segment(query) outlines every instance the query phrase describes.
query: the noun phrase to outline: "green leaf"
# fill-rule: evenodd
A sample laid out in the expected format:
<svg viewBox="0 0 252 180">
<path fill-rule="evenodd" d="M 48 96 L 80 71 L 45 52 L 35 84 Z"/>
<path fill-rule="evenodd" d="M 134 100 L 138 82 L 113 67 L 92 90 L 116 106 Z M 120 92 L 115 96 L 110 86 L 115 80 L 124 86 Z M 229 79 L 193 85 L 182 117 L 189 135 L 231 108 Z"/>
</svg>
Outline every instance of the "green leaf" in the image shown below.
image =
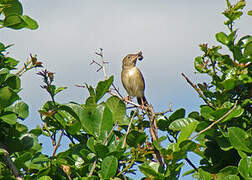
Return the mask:
<svg viewBox="0 0 252 180">
<path fill-rule="evenodd" d="M 7 76 L 6 83 L 10 88 L 14 90 L 15 89 L 19 89 L 21 86 L 21 82 L 20 78 L 16 75 L 12 74 L 10 74 Z"/>
<path fill-rule="evenodd" d="M 33 154 L 30 152 L 25 152 L 25 153 L 18 157 L 15 161 L 15 163 L 18 168 L 22 168 L 23 167 L 25 162 L 29 160 L 33 157 Z"/>
<path fill-rule="evenodd" d="M 116 174 L 117 169 L 118 165 L 118 161 L 116 157 L 112 156 L 109 156 L 104 159 L 103 160 L 101 166 L 101 172 L 100 170 L 101 176 L 105 179 L 109 179 L 115 176 Z"/>
<path fill-rule="evenodd" d="M 6 80 L 6 76 L 9 74 L 9 70 L 7 68 L 4 68 L 0 69 L 0 85 Z"/>
<path fill-rule="evenodd" d="M 95 151 L 98 157 L 103 158 L 105 158 L 109 152 L 109 151 L 108 147 L 100 143 L 95 143 L 94 146 Z"/>
<path fill-rule="evenodd" d="M 7 16 L 4 20 L 3 26 L 4 25 L 6 27 L 8 27 L 14 29 L 21 29 L 25 27 L 27 25 L 19 15 L 9 15 L 11 16 Z"/>
<path fill-rule="evenodd" d="M 14 113 L 10 113 L 8 114 L 7 114 L 0 116 L 0 119 L 7 123 L 11 125 L 14 125 L 15 124 L 17 119 L 17 115 Z"/>
<path fill-rule="evenodd" d="M 6 57 L 4 61 L 7 66 L 8 64 L 8 69 L 15 69 L 15 68 L 19 62 L 19 61 L 15 59 L 10 57 Z"/>
<path fill-rule="evenodd" d="M 151 179 L 156 179 L 161 180 L 165 179 L 165 176 L 162 174 L 158 172 L 158 167 L 159 165 L 157 163 L 153 162 L 149 163 L 151 164 L 146 164 L 146 163 L 139 166 L 140 171 L 147 177 Z"/>
<path fill-rule="evenodd" d="M 178 109 L 169 116 L 169 121 L 171 122 L 177 119 L 184 118 L 185 116 L 185 109 L 181 108 L 179 109 Z"/>
<path fill-rule="evenodd" d="M 130 132 L 127 136 L 126 140 L 127 144 L 131 147 L 138 147 L 136 146 L 141 145 L 145 142 L 146 138 L 146 134 L 143 132 L 139 132 L 134 130 Z"/>
<path fill-rule="evenodd" d="M 113 126 L 113 121 L 112 114 L 108 107 L 104 104 L 99 104 L 101 105 L 98 105 L 94 112 L 91 111 L 87 109 L 84 110 L 82 115 L 81 115 L 80 119 L 82 126 L 87 133 L 92 135 L 98 139 L 103 140 L 105 140 L 107 136 L 110 132 Z"/>
<path fill-rule="evenodd" d="M 241 2 L 241 0 L 239 1 L 234 5 L 233 9 L 236 11 L 244 8 L 246 4 L 246 2 L 242 0 Z"/>
<path fill-rule="evenodd" d="M 8 153 L 5 149 L 1 148 L 0 149 L 0 156 L 3 155 L 8 154 Z"/>
<path fill-rule="evenodd" d="M 235 166 L 226 166 L 225 168 L 221 169 L 217 175 L 217 179 L 225 179 L 223 178 L 229 175 L 237 175 L 238 173 L 238 168 Z"/>
<path fill-rule="evenodd" d="M 94 137 L 90 137 L 87 142 L 87 146 L 94 154 L 95 152 L 95 148 L 94 147 L 95 141 Z"/>
<path fill-rule="evenodd" d="M 0 111 L 4 108 L 10 105 L 16 101 L 18 98 L 19 100 L 19 96 L 16 94 L 18 93 L 16 93 L 8 87 L 2 87 L 4 88 L 0 88 Z"/>
<path fill-rule="evenodd" d="M 99 100 L 104 96 L 107 91 L 108 93 L 109 88 L 111 85 L 113 81 L 113 76 L 111 76 L 111 77 L 104 81 L 100 81 L 97 86 L 96 89 L 96 102 L 98 102 L 98 100 Z"/>
<path fill-rule="evenodd" d="M 4 44 L 0 42 L 0 52 L 4 51 L 5 49 L 5 45 Z"/>
<path fill-rule="evenodd" d="M 106 102 L 106 104 L 112 113 L 113 117 L 113 122 L 114 122 L 118 121 L 120 125 L 124 123 L 124 120 L 126 112 L 126 108 L 125 104 L 122 100 L 115 96 L 113 96 L 109 98 Z"/>
<path fill-rule="evenodd" d="M 244 56 L 251 57 L 252 57 L 252 41 L 250 41 L 250 42 L 246 44 L 244 51 Z"/>
<path fill-rule="evenodd" d="M 22 15 L 23 11 L 22 4 L 17 0 L 8 0 L 7 5 L 3 10 L 4 15 L 7 16 L 14 15 L 12 14 L 18 15 Z"/>
<path fill-rule="evenodd" d="M 240 180 L 239 176 L 235 175 L 228 175 L 224 177 L 223 176 L 223 180 Z"/>
<path fill-rule="evenodd" d="M 249 10 L 247 14 L 251 16 L 252 16 L 252 10 Z"/>
<path fill-rule="evenodd" d="M 252 180 L 252 159 L 251 157 L 247 157 L 242 159 L 241 159 L 239 163 L 238 169 L 242 177 L 247 180 Z"/>
<path fill-rule="evenodd" d="M 227 45 L 229 43 L 227 35 L 223 32 L 220 32 L 216 34 L 216 40 L 221 43 L 225 45 Z"/>
<path fill-rule="evenodd" d="M 234 88 L 236 86 L 237 80 L 235 79 L 227 79 L 222 82 L 221 83 L 226 90 L 230 90 Z"/>
<path fill-rule="evenodd" d="M 24 102 L 22 101 L 20 101 L 14 105 L 14 112 L 17 113 L 18 117 L 24 119 L 27 117 L 29 113 L 29 109 L 28 105 Z"/>
<path fill-rule="evenodd" d="M 53 180 L 48 176 L 43 176 L 39 178 L 37 179 L 39 180 Z"/>
<path fill-rule="evenodd" d="M 198 170 L 200 178 L 203 180 L 211 180 L 211 174 L 205 171 L 200 168 L 199 167 L 199 172 Z"/>
<path fill-rule="evenodd" d="M 190 123 L 183 127 L 180 132 L 179 135 L 177 142 L 177 143 L 181 143 L 183 141 L 188 139 L 195 130 L 197 126 L 200 123 L 197 120 L 193 119 L 190 118 Z M 192 120 L 194 121 L 191 121 Z M 187 122 L 188 124 L 188 121 Z"/>
<path fill-rule="evenodd" d="M 232 127 L 228 128 L 228 133 L 229 139 L 232 145 L 235 149 L 240 150 L 251 153 L 252 151 L 246 144 L 246 140 L 249 136 L 245 131 L 237 127 Z"/>
<path fill-rule="evenodd" d="M 206 63 L 205 63 L 203 58 L 199 56 L 195 58 L 194 62 L 194 66 L 197 71 L 201 73 L 207 73 L 209 71 L 206 66 Z"/>
<path fill-rule="evenodd" d="M 64 90 L 68 88 L 66 87 L 60 87 L 55 90 L 55 95 Z"/>
<path fill-rule="evenodd" d="M 244 112 L 244 110 L 239 104 L 232 112 L 221 121 L 222 123 L 227 121 L 233 118 L 235 118 L 240 117 Z"/>
<path fill-rule="evenodd" d="M 198 122 L 197 120 L 190 118 L 180 118 L 182 119 L 178 119 L 174 121 L 170 124 L 169 128 L 174 131 L 178 131 L 192 123 Z"/>
<path fill-rule="evenodd" d="M 27 134 L 23 134 L 20 138 L 20 140 L 23 146 L 23 148 L 22 146 L 23 150 L 29 150 L 31 149 L 36 151 L 41 150 L 42 147 L 41 146 L 39 143 L 36 135 L 29 133 L 25 133 Z"/>
<path fill-rule="evenodd" d="M 37 22 L 33 19 L 26 15 L 22 15 L 24 16 L 20 16 L 26 24 L 25 28 L 27 28 L 33 30 L 37 29 L 38 27 L 38 26 Z"/>
</svg>

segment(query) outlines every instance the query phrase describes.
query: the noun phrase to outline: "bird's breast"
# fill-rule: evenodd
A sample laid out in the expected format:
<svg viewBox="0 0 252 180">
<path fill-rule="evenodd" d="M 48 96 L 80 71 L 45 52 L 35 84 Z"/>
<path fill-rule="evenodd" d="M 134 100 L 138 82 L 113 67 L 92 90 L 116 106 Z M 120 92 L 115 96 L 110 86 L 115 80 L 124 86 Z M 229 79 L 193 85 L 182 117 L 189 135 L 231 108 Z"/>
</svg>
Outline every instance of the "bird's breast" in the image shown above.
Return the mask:
<svg viewBox="0 0 252 180">
<path fill-rule="evenodd" d="M 133 67 L 128 69 L 126 68 L 122 70 L 122 82 L 126 90 L 130 96 L 133 96 L 142 97 L 144 93 L 144 80 L 141 73 L 138 69 L 137 67 Z"/>
</svg>

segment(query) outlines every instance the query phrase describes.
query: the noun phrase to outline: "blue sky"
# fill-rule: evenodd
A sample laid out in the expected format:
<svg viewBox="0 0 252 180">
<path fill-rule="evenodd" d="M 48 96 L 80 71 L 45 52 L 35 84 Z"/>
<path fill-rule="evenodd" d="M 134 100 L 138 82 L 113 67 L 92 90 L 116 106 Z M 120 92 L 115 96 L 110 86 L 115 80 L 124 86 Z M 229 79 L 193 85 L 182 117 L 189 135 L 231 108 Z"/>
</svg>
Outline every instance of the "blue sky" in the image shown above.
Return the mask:
<svg viewBox="0 0 252 180">
<path fill-rule="evenodd" d="M 184 0 L 176 1 L 152 0 L 124 0 L 80 0 L 68 1 L 64 0 L 58 1 L 45 0 L 41 1 L 21 0 L 24 7 L 24 13 L 36 19 L 39 24 L 39 29 L 35 31 L 25 30 L 15 31 L 7 29 L 0 30 L 0 42 L 16 45 L 9 49 L 10 55 L 23 62 L 27 59 L 30 53 L 38 55 L 39 60 L 43 61 L 45 68 L 55 73 L 56 85 L 69 87 L 55 99 L 63 104 L 72 101 L 83 103 L 88 94 L 85 89 L 78 88 L 74 85 L 86 83 L 95 86 L 98 81 L 103 79 L 102 72 L 96 73 L 97 67 L 88 65 L 93 59 L 99 59 L 94 53 L 100 48 L 104 49 L 105 60 L 109 61 L 107 67 L 108 75 L 115 75 L 115 84 L 119 87 L 122 94 L 127 95 L 120 82 L 121 62 L 123 57 L 129 53 L 135 53 L 141 50 L 144 56 L 143 60 L 136 65 L 141 69 L 146 81 L 146 97 L 156 111 L 163 111 L 169 107 L 169 103 L 173 103 L 173 110 L 184 107 L 187 112 L 199 110 L 199 105 L 204 103 L 180 75 L 182 71 L 195 82 L 207 81 L 206 77 L 194 73 L 193 61 L 196 56 L 201 55 L 198 45 L 202 43 L 216 44 L 215 39 L 215 33 L 226 30 L 223 24 L 225 18 L 221 13 L 225 7 L 225 0 L 196 0 L 192 1 Z M 49 97 L 40 87 L 42 83 L 41 78 L 33 71 L 25 74 L 22 78 L 22 99 L 30 105 L 30 117 L 23 122 L 31 128 L 42 124 L 37 111 Z M 237 25 L 241 35 L 251 34 L 251 17 L 244 15 Z M 246 12 L 252 9 L 252 1 L 247 3 Z M 50 153 L 50 143 L 46 148 Z"/>
</svg>

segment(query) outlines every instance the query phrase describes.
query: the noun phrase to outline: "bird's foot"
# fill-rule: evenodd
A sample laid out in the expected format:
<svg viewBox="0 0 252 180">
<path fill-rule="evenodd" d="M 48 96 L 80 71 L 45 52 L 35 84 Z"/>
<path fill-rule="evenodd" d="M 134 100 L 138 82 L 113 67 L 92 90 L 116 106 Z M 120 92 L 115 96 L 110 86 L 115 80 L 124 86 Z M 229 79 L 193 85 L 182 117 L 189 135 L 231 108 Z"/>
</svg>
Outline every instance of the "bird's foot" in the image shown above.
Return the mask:
<svg viewBox="0 0 252 180">
<path fill-rule="evenodd" d="M 125 103 L 128 104 L 127 100 L 128 101 L 132 101 L 131 100 L 130 96 L 126 96 L 128 97 L 123 98 L 123 101 L 127 102 Z"/>
</svg>

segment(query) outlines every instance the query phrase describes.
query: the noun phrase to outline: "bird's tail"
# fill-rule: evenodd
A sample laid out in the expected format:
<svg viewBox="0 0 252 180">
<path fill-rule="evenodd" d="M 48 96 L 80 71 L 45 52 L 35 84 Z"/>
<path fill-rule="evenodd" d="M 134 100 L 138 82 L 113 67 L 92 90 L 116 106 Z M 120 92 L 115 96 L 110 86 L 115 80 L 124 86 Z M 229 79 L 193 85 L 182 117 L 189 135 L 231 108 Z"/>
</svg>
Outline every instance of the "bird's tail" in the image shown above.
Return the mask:
<svg viewBox="0 0 252 180">
<path fill-rule="evenodd" d="M 137 101 L 139 105 L 142 105 L 147 106 L 148 104 L 148 103 L 145 97 L 144 96 L 142 97 L 137 97 Z"/>
</svg>

